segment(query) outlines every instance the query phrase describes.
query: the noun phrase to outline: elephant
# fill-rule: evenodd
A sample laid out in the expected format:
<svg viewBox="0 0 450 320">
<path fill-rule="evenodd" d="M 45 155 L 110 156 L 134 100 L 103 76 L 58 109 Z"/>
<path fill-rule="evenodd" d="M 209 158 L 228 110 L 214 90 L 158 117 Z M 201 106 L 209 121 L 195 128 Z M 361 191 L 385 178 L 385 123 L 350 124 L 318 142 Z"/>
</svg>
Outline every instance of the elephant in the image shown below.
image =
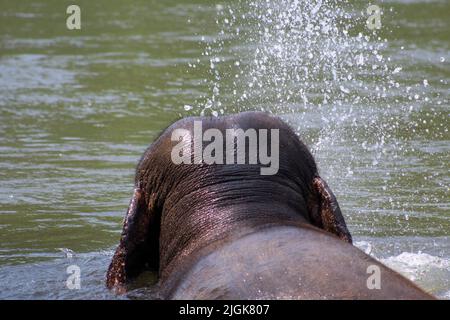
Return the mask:
<svg viewBox="0 0 450 320">
<path fill-rule="evenodd" d="M 107 272 L 106 286 L 118 294 L 126 293 L 130 285 L 145 269 L 158 273 L 157 286 L 161 299 L 434 299 L 432 296 L 398 273 L 385 266 L 353 245 L 351 236 L 335 196 L 326 182 L 318 173 L 318 169 L 312 154 L 290 126 L 279 117 L 265 112 L 243 112 L 224 116 L 187 117 L 177 121 L 164 130 L 145 152 L 136 168 L 134 192 L 125 217 L 120 241 Z M 205 130 L 212 129 L 216 135 L 216 160 L 223 160 L 230 155 L 238 157 L 237 138 L 231 143 L 218 140 L 218 133 L 225 135 L 230 128 L 240 132 L 269 130 L 272 137 L 278 136 L 278 141 L 271 139 L 266 147 L 261 141 L 253 151 L 250 147 L 250 133 L 243 138 L 247 143 L 243 150 L 257 152 L 263 148 L 278 156 L 278 171 L 263 175 L 261 169 L 268 166 L 260 160 L 250 163 L 251 154 L 244 156 L 245 161 L 205 163 L 194 153 L 212 140 L 211 135 L 195 145 L 195 125 L 200 122 Z M 190 163 L 175 163 L 172 157 L 176 148 L 190 154 L 182 154 Z M 234 147 L 222 154 L 218 149 L 227 145 Z"/>
</svg>

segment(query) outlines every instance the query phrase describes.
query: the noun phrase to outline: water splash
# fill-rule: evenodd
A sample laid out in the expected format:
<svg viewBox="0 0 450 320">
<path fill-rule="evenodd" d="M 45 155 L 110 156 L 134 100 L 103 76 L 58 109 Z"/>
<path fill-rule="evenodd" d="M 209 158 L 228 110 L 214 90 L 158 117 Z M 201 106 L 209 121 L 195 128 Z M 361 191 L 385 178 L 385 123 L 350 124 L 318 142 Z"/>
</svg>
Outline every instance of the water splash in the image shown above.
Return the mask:
<svg viewBox="0 0 450 320">
<path fill-rule="evenodd" d="M 367 210 L 379 214 L 387 212 L 399 217 L 397 223 L 405 225 L 415 213 L 411 206 L 416 206 L 418 196 L 423 197 L 423 190 L 414 190 L 407 195 L 398 190 L 407 188 L 411 174 L 410 162 L 415 160 L 410 156 L 418 153 L 417 162 L 426 156 L 411 139 L 424 134 L 443 140 L 449 133 L 442 119 L 448 100 L 442 90 L 448 83 L 447 79 L 440 79 L 440 87 L 436 86 L 436 79 L 416 79 L 416 74 L 405 66 L 402 56 L 407 48 L 391 48 L 387 36 L 390 32 L 388 24 L 379 31 L 366 29 L 366 16 L 364 4 L 355 4 L 349 1 L 323 0 L 312 1 L 290 0 L 242 1 L 216 6 L 216 21 L 219 31 L 215 36 L 204 37 L 205 49 L 197 64 L 206 66 L 205 81 L 209 89 L 207 94 L 199 98 L 190 111 L 202 115 L 212 115 L 249 110 L 261 110 L 283 115 L 310 146 L 325 176 L 337 190 L 348 193 L 350 184 L 354 184 L 358 175 L 371 175 L 375 185 L 379 186 L 372 203 L 354 206 L 348 211 L 359 214 Z M 424 188 L 433 180 L 442 185 L 443 194 L 426 196 L 421 202 L 444 202 L 444 192 L 449 189 L 443 172 L 424 173 Z M 431 133 L 426 121 L 434 121 L 438 125 Z M 359 194 L 370 187 L 355 184 Z M 435 62 L 441 64 L 446 62 L 440 54 Z M 386 6 L 386 16 L 395 13 Z M 414 232 L 406 227 L 398 232 Z M 392 191 L 400 192 L 393 197 Z M 372 227 L 371 233 L 378 232 Z M 430 107 L 430 112 L 422 113 Z"/>
<path fill-rule="evenodd" d="M 365 21 L 352 11 L 352 6 L 344 1 L 329 0 L 311 1 L 239 1 L 218 8 L 216 22 L 219 26 L 220 31 L 217 37 L 207 43 L 203 56 L 209 65 L 209 95 L 198 102 L 200 113 L 214 111 L 222 113 L 226 111 L 261 110 L 278 113 L 297 112 L 324 105 L 339 105 L 351 103 L 373 102 L 373 95 L 380 98 L 387 89 L 380 85 L 376 88 L 369 88 L 365 78 L 383 77 L 390 82 L 389 69 L 380 50 L 385 46 L 385 42 L 371 32 L 362 33 L 361 28 Z"/>
</svg>

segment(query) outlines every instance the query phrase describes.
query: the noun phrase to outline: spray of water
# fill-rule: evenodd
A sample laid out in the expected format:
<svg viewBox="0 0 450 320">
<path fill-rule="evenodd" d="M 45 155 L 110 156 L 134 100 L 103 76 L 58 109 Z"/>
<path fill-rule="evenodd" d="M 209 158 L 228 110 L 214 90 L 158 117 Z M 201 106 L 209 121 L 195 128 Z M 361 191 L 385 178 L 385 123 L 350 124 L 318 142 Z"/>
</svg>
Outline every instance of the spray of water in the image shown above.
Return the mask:
<svg viewBox="0 0 450 320">
<path fill-rule="evenodd" d="M 390 195 L 391 190 L 404 189 L 409 168 L 407 163 L 402 163 L 402 155 L 416 151 L 406 139 L 398 139 L 405 131 L 413 133 L 420 129 L 421 119 L 414 119 L 414 112 L 425 103 L 434 103 L 438 106 L 447 101 L 438 93 L 430 97 L 427 78 L 416 82 L 402 83 L 398 76 L 403 72 L 402 67 L 391 55 L 396 52 L 389 48 L 389 41 L 380 35 L 389 33 L 386 27 L 381 31 L 367 29 L 366 7 L 346 1 L 330 0 L 275 0 L 251 1 L 239 0 L 216 6 L 215 11 L 219 33 L 214 37 L 204 38 L 205 49 L 200 60 L 190 67 L 206 66 L 207 72 L 205 79 L 209 92 L 197 100 L 193 112 L 203 115 L 217 115 L 248 110 L 262 110 L 284 116 L 311 147 L 317 158 L 324 174 L 343 195 L 352 193 L 351 186 L 360 194 L 374 187 L 358 184 L 370 180 L 379 187 L 380 198 L 375 197 L 370 205 L 357 203 L 357 199 L 348 199 L 349 211 L 356 207 L 360 215 L 364 210 L 382 214 L 389 207 L 389 213 L 401 216 L 402 221 L 408 220 L 411 209 L 410 203 L 416 201 L 414 190 L 406 195 L 399 194 L 395 200 Z M 372 176 L 368 179 L 355 179 L 359 175 Z M 447 134 L 449 130 L 442 128 L 437 134 Z"/>
<path fill-rule="evenodd" d="M 291 112 L 298 113 L 305 109 L 329 105 L 337 106 L 347 103 L 373 102 L 374 97 L 384 97 L 387 88 L 380 85 L 376 88 L 367 86 L 367 78 L 382 77 L 387 85 L 395 85 L 389 75 L 389 67 L 380 51 L 385 44 L 371 32 L 365 34 L 360 31 L 365 21 L 344 1 L 329 0 L 309 1 L 291 0 L 293 1 L 241 1 L 217 8 L 217 23 L 221 28 L 218 37 L 207 43 L 204 53 L 205 62 L 209 63 L 209 95 L 198 103 L 201 112 L 220 113 L 226 111 L 259 110 L 281 113 Z"/>
</svg>

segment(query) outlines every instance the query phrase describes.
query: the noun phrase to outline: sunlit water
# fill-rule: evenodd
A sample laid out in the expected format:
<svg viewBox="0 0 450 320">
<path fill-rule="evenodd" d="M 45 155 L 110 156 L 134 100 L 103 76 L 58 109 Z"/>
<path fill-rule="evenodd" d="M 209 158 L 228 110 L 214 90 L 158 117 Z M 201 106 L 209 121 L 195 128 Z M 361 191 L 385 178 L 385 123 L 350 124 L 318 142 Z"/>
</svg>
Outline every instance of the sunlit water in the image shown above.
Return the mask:
<svg viewBox="0 0 450 320">
<path fill-rule="evenodd" d="M 134 167 L 144 149 L 166 125 L 184 115 L 218 114 L 249 110 L 264 110 L 280 115 L 294 127 L 314 153 L 322 174 L 328 181 L 338 198 L 356 245 L 440 297 L 450 299 L 449 126 L 450 36 L 449 1 L 402 0 L 379 2 L 383 12 L 381 29 L 374 32 L 365 26 L 367 4 L 363 2 L 321 1 L 229 1 L 218 4 L 203 0 L 188 4 L 183 1 L 79 1 L 82 12 L 82 31 L 67 31 L 65 23 L 65 3 L 54 1 L 2 1 L 0 7 L 0 298 L 51 299 L 115 299 L 104 287 L 105 272 L 120 234 L 122 219 L 132 191 Z M 81 268 L 81 290 L 70 290 L 66 287 L 67 269 L 72 264 Z M 156 298 L 151 288 L 135 290 L 125 298 Z"/>
</svg>

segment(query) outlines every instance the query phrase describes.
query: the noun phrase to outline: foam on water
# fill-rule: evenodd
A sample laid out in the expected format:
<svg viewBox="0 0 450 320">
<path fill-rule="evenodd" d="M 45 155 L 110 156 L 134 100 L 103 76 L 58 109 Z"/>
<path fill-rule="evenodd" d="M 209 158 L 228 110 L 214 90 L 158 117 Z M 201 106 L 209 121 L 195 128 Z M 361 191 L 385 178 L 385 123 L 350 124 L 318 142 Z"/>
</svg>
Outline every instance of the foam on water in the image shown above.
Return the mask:
<svg viewBox="0 0 450 320">
<path fill-rule="evenodd" d="M 404 252 L 399 255 L 386 258 L 387 259 L 382 259 L 383 262 L 394 269 L 399 270 L 403 273 L 409 275 L 411 279 L 415 280 L 417 278 L 423 276 L 423 274 L 430 271 L 431 269 L 436 268 L 444 270 L 450 272 L 450 262 L 448 259 L 444 259 L 430 255 L 426 253 L 416 253 Z"/>
<path fill-rule="evenodd" d="M 419 253 L 403 252 L 397 256 L 393 256 L 380 260 L 387 266 L 399 272 L 422 287 L 434 292 L 440 297 L 445 298 L 449 298 L 448 293 L 443 292 L 450 284 L 450 259 L 438 257 L 425 253 Z"/>
</svg>

